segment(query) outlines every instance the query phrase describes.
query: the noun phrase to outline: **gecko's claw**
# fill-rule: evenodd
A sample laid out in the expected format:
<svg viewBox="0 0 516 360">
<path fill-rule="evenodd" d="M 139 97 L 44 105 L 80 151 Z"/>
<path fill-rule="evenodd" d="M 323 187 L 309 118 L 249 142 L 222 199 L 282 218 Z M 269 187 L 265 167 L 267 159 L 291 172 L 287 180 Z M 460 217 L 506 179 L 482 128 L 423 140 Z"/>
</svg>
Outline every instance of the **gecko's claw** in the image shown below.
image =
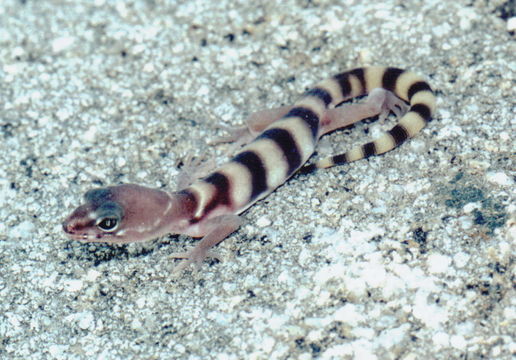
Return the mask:
<svg viewBox="0 0 516 360">
<path fill-rule="evenodd" d="M 229 143 L 240 142 L 242 138 L 246 139 L 252 136 L 247 126 L 242 126 L 236 127 L 220 124 L 215 125 L 216 128 L 225 132 L 229 134 L 225 136 L 220 136 L 214 139 L 209 141 L 209 145 L 216 145 L 222 143 Z"/>
<path fill-rule="evenodd" d="M 206 258 L 214 258 L 218 260 L 218 261 L 222 261 L 221 256 L 217 252 L 213 251 L 200 251 L 199 249 L 195 248 L 185 252 L 181 252 L 173 253 L 168 258 L 175 259 L 183 259 L 171 272 L 176 275 L 180 273 L 190 265 L 193 264 L 194 266 L 194 271 L 197 271 L 201 268 L 202 264 Z"/>
<path fill-rule="evenodd" d="M 177 181 L 177 189 L 181 190 L 191 184 L 196 180 L 207 175 L 211 171 L 216 167 L 216 162 L 213 160 L 204 161 L 199 158 L 195 158 L 188 154 L 184 161 L 184 164 L 178 176 Z"/>
<path fill-rule="evenodd" d="M 391 111 L 399 120 L 408 110 L 410 106 L 397 96 L 390 92 L 386 91 L 385 93 L 385 97 L 384 101 L 382 105 L 382 109 L 378 117 L 380 122 L 385 121 Z M 384 91 L 383 89 L 380 90 Z"/>
</svg>

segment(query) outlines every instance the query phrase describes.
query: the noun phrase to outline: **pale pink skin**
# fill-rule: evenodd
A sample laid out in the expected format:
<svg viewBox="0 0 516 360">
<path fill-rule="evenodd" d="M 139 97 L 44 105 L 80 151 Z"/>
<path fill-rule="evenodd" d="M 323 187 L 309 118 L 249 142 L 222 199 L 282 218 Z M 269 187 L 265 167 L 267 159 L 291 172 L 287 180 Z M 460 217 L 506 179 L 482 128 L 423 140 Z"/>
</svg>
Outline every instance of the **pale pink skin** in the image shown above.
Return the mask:
<svg viewBox="0 0 516 360">
<path fill-rule="evenodd" d="M 168 233 L 183 233 L 188 232 L 189 224 L 188 220 L 191 216 L 192 207 L 188 205 L 188 198 L 179 194 L 170 195 L 166 192 L 133 184 L 126 184 L 105 188 L 109 195 L 95 202 L 87 201 L 72 212 L 63 223 L 63 228 L 69 237 L 76 240 L 92 242 L 126 243 L 146 240 L 158 237 Z M 99 228 L 96 223 L 98 219 L 98 210 L 106 201 L 111 201 L 119 205 L 123 211 L 119 225 L 112 231 L 104 231 Z"/>
<path fill-rule="evenodd" d="M 188 196 L 181 192 L 170 193 L 133 184 L 126 184 L 102 189 L 96 189 L 85 194 L 85 203 L 73 211 L 63 223 L 63 229 L 70 238 L 80 241 L 114 243 L 126 243 L 150 240 L 168 234 L 183 234 L 195 237 L 204 237 L 193 250 L 182 253 L 174 253 L 171 257 L 187 259 L 174 269 L 176 273 L 192 263 L 200 265 L 206 256 L 216 256 L 208 251 L 241 226 L 241 218 L 236 215 L 247 208 L 233 209 L 227 206 L 216 208 L 200 221 L 190 222 L 194 217 L 195 205 Z M 391 110 L 396 112 L 402 103 L 390 92 L 374 89 L 365 103 L 351 104 L 327 110 L 321 121 L 320 136 L 363 119 L 380 114 L 381 119 Z M 248 128 L 234 130 L 233 137 L 223 138 L 220 142 L 236 141 L 236 148 L 252 140 L 269 125 L 287 113 L 291 107 L 283 107 L 267 110 L 253 114 L 248 120 Z M 98 225 L 105 216 L 117 219 L 117 226 L 108 231 L 102 230 Z M 184 187 L 190 184 L 200 176 L 183 177 L 180 182 Z M 98 196 L 88 196 L 93 193 Z"/>
<path fill-rule="evenodd" d="M 219 257 L 209 250 L 238 228 L 242 222 L 239 217 L 231 213 L 231 209 L 217 209 L 213 211 L 212 215 L 194 224 L 189 223 L 194 216 L 194 208 L 189 197 L 180 192 L 170 194 L 166 192 L 133 184 L 126 184 L 99 189 L 94 189 L 93 192 L 104 192 L 105 196 L 98 197 L 94 200 L 88 198 L 89 191 L 85 196 L 85 203 L 74 210 L 63 222 L 63 229 L 68 236 L 75 240 L 90 242 L 119 243 L 126 243 L 150 240 L 170 233 L 175 234 L 183 234 L 195 237 L 205 236 L 200 243 L 193 249 L 187 252 L 171 254 L 175 258 L 187 259 L 173 271 L 177 273 L 193 262 L 198 267 L 207 256 Z M 109 231 L 102 230 L 98 225 L 99 221 L 107 216 L 118 218 L 118 225 Z M 102 209 L 106 203 L 118 205 L 116 209 Z"/>
</svg>

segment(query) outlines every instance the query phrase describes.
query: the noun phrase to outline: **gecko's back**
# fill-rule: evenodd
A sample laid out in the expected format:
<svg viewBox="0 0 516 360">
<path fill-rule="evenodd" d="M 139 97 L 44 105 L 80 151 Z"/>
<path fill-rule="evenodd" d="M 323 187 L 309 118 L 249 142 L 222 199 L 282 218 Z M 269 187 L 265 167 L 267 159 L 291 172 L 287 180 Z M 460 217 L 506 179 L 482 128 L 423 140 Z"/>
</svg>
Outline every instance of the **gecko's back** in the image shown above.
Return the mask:
<svg viewBox="0 0 516 360">
<path fill-rule="evenodd" d="M 391 91 L 403 100 L 410 102 L 410 108 L 397 125 L 382 137 L 345 153 L 312 165 L 311 169 L 333 166 L 389 151 L 420 131 L 430 118 L 435 104 L 435 100 L 429 85 L 417 75 L 395 68 L 371 67 L 357 69 L 342 73 L 323 81 L 305 93 L 301 99 L 295 103 L 288 113 L 268 126 L 256 139 L 246 146 L 229 162 L 223 165 L 206 177 L 196 182 L 186 189 L 196 200 L 198 205 L 195 214 L 196 221 L 215 214 L 221 208 L 237 213 L 242 212 L 258 200 L 266 196 L 293 175 L 311 156 L 320 137 L 326 133 L 326 129 L 335 127 L 325 115 L 328 110 L 351 98 L 369 93 L 372 89 L 381 88 Z"/>
</svg>

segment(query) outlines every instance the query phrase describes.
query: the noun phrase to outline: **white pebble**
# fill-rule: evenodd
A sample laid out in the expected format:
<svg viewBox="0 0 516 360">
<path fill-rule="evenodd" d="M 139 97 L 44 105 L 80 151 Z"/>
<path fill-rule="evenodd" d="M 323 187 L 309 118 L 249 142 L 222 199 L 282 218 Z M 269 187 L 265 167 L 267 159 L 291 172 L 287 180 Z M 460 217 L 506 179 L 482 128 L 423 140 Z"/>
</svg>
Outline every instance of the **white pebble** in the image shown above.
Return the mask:
<svg viewBox="0 0 516 360">
<path fill-rule="evenodd" d="M 451 258 L 447 256 L 439 254 L 432 254 L 428 256 L 427 263 L 428 269 L 430 273 L 434 274 L 439 273 L 443 273 L 447 272 L 449 267 L 451 263 Z"/>
<path fill-rule="evenodd" d="M 72 114 L 68 109 L 62 108 L 58 110 L 55 112 L 56 116 L 59 120 L 64 121 L 68 119 L 72 116 Z"/>
<path fill-rule="evenodd" d="M 448 347 L 449 345 L 449 335 L 443 332 L 437 332 L 432 336 L 432 340 L 435 345 L 439 347 Z"/>
<path fill-rule="evenodd" d="M 463 208 L 464 213 L 469 214 L 473 211 L 481 208 L 481 207 L 480 203 L 476 202 L 470 202 L 472 203 L 467 203 Z"/>
<path fill-rule="evenodd" d="M 74 280 L 68 280 L 64 282 L 64 286 L 67 291 L 71 292 L 75 292 L 79 291 L 83 288 L 83 284 L 84 285 L 82 280 L 72 279 Z"/>
<path fill-rule="evenodd" d="M 15 64 L 7 64 L 3 66 L 3 69 L 5 73 L 13 75 L 16 75 L 20 73 L 24 70 L 25 67 L 23 63 L 17 63 Z"/>
<path fill-rule="evenodd" d="M 136 305 L 139 309 L 143 309 L 145 307 L 146 303 L 146 298 L 144 297 L 140 297 L 140 298 L 136 300 Z"/>
<path fill-rule="evenodd" d="M 116 160 L 117 166 L 119 168 L 121 168 L 125 166 L 127 162 L 125 158 L 121 157 Z"/>
<path fill-rule="evenodd" d="M 347 303 L 342 307 L 334 313 L 334 320 L 342 322 L 347 324 L 351 326 L 356 326 L 360 322 L 364 321 L 364 318 L 362 314 L 363 308 L 359 306 L 349 303 Z"/>
<path fill-rule="evenodd" d="M 467 343 L 462 335 L 453 335 L 452 337 L 451 335 L 450 342 L 451 346 L 460 350 L 465 350 L 467 345 Z"/>
<path fill-rule="evenodd" d="M 267 217 L 263 216 L 256 221 L 256 225 L 263 228 L 263 227 L 267 227 L 271 225 L 271 222 Z"/>
<path fill-rule="evenodd" d="M 486 175 L 487 180 L 492 183 L 502 186 L 512 186 L 513 182 L 511 178 L 503 172 L 488 172 Z"/>
<path fill-rule="evenodd" d="M 460 252 L 454 255 L 453 260 L 455 264 L 458 268 L 462 268 L 463 267 L 469 262 L 470 258 L 471 257 L 467 254 L 463 252 Z"/>
<path fill-rule="evenodd" d="M 155 68 L 153 64 L 152 63 L 148 63 L 143 66 L 143 71 L 147 73 L 153 73 L 155 70 Z"/>
<path fill-rule="evenodd" d="M 48 347 L 48 351 L 51 356 L 55 358 L 64 358 L 63 355 L 67 349 L 69 347 L 65 345 L 51 345 Z"/>
<path fill-rule="evenodd" d="M 95 138 L 96 138 L 97 128 L 93 126 L 92 126 L 82 135 L 82 139 L 85 141 L 90 143 L 94 142 Z"/>
<path fill-rule="evenodd" d="M 11 238 L 17 238 L 26 239 L 30 238 L 33 234 L 35 229 L 35 225 L 31 222 L 27 220 L 16 225 L 11 229 L 9 234 Z"/>
<path fill-rule="evenodd" d="M 60 37 L 53 40 L 51 44 L 53 52 L 58 53 L 63 51 L 72 46 L 75 41 L 75 38 L 70 36 L 63 36 L 65 37 Z"/>
<path fill-rule="evenodd" d="M 92 269 L 90 269 L 87 273 L 85 279 L 92 282 L 96 280 L 101 274 L 100 272 Z"/>
<path fill-rule="evenodd" d="M 80 328 L 85 330 L 89 329 L 93 329 L 94 325 L 94 317 L 92 313 L 90 312 L 86 312 L 86 311 L 77 315 L 79 316 L 77 317 L 78 321 L 77 323 Z"/>
<path fill-rule="evenodd" d="M 513 18 L 508 19 L 507 24 L 507 31 L 510 32 L 516 31 L 516 17 L 511 17 Z"/>
</svg>

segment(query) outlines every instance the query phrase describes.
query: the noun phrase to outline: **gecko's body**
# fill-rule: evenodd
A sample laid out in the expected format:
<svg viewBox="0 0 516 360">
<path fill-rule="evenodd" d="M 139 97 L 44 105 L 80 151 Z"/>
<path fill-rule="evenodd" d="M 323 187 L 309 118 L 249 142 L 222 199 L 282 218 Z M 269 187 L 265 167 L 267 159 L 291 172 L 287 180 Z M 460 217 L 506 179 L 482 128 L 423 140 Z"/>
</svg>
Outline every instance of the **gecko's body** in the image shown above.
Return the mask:
<svg viewBox="0 0 516 360">
<path fill-rule="evenodd" d="M 365 118 L 391 111 L 397 112 L 403 103 L 400 99 L 409 104 L 409 108 L 394 127 L 376 140 L 355 148 L 343 154 L 319 161 L 303 169 L 310 170 L 329 167 L 384 153 L 394 148 L 420 131 L 430 119 L 435 106 L 435 98 L 430 87 L 423 79 L 412 73 L 395 68 L 370 67 L 357 69 L 342 73 L 323 81 L 307 92 L 294 106 L 265 111 L 248 125 L 251 140 L 228 162 L 178 192 L 170 193 L 131 184 L 91 190 L 85 194 L 85 203 L 78 208 L 65 220 L 63 227 L 66 233 L 74 239 L 85 241 L 119 243 L 149 240 L 169 233 L 184 234 L 195 237 L 205 237 L 194 249 L 174 256 L 187 259 L 177 268 L 181 269 L 191 262 L 200 263 L 209 253 L 209 249 L 223 240 L 240 226 L 241 221 L 238 215 L 257 201 L 269 194 L 300 169 L 314 152 L 317 143 L 322 135 Z M 372 92 L 366 104 L 353 104 L 342 107 L 335 107 L 351 98 Z"/>
</svg>

